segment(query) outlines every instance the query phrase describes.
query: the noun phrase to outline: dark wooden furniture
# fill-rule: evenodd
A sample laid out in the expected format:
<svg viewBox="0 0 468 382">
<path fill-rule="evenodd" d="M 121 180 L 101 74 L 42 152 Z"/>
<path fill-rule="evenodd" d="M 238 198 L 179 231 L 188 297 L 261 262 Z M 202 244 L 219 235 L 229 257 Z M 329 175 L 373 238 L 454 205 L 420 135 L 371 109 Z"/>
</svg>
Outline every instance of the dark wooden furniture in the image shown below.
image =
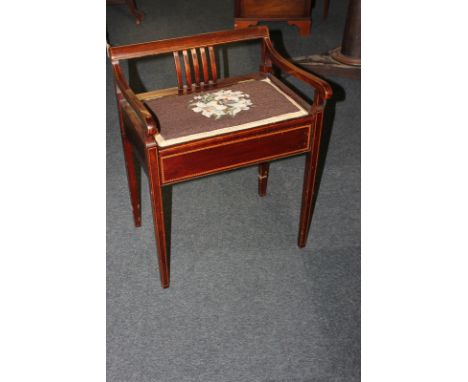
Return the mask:
<svg viewBox="0 0 468 382">
<path fill-rule="evenodd" d="M 312 55 L 307 57 L 296 58 L 294 61 L 315 73 L 325 76 L 341 76 L 360 80 L 361 68 L 361 0 L 349 0 L 349 4 L 346 19 L 341 46 L 335 48 L 325 53 Z"/>
<path fill-rule="evenodd" d="M 109 55 L 112 62 L 122 139 L 135 226 L 141 226 L 141 210 L 139 187 L 136 166 L 140 164 L 149 178 L 150 191 L 160 273 L 162 287 L 169 287 L 169 266 L 161 187 L 203 176 L 246 166 L 259 165 L 259 196 L 266 195 L 269 164 L 273 160 L 299 154 L 306 154 L 306 162 L 298 242 L 299 247 L 305 247 L 311 220 L 313 198 L 322 127 L 325 100 L 331 97 L 333 91 L 327 82 L 293 65 L 275 50 L 269 37 L 268 28 L 262 26 L 245 29 L 225 31 L 109 48 Z M 302 109 L 299 116 L 293 113 L 286 118 L 275 116 L 271 119 L 251 122 L 248 126 L 219 129 L 188 136 L 180 133 L 184 129 L 191 129 L 188 122 L 174 128 L 178 119 L 184 113 L 196 123 L 205 120 L 207 125 L 229 122 L 231 117 L 218 119 L 209 118 L 183 105 L 186 99 L 199 99 L 208 95 L 221 94 L 242 94 L 237 89 L 250 89 L 255 105 L 251 110 L 239 112 L 239 118 L 264 112 L 274 115 L 276 111 L 262 105 L 263 99 L 271 98 L 274 102 L 281 101 L 281 107 Z M 120 61 L 170 53 L 174 58 L 178 87 L 136 94 L 129 86 L 122 71 Z M 219 79 L 216 63 L 215 50 L 218 45 L 248 40 L 260 40 L 262 53 L 259 73 L 235 78 Z M 314 87 L 313 103 L 309 105 L 271 74 L 274 66 Z M 254 98 L 255 91 L 265 92 L 260 97 Z M 167 119 L 174 120 L 174 126 L 167 123 Z"/>
<path fill-rule="evenodd" d="M 330 0 L 324 0 L 323 17 L 324 20 L 328 18 L 330 2 Z"/>
<path fill-rule="evenodd" d="M 235 29 L 256 25 L 260 21 L 287 21 L 289 25 L 296 25 L 299 29 L 301 36 L 306 36 L 310 34 L 311 24 L 311 12 L 312 0 L 236 0 L 235 7 Z"/>
<path fill-rule="evenodd" d="M 350 0 L 347 13 L 345 26 L 342 41 L 341 47 L 337 49 L 331 54 L 334 59 L 344 64 L 349 65 L 360 66 L 361 62 L 361 0 Z"/>
<path fill-rule="evenodd" d="M 135 18 L 135 21 L 137 25 L 139 25 L 143 19 L 144 15 L 142 11 L 138 10 L 137 6 L 136 5 L 135 0 L 106 0 L 106 4 L 111 5 L 122 4 L 126 4 L 129 10 Z"/>
</svg>

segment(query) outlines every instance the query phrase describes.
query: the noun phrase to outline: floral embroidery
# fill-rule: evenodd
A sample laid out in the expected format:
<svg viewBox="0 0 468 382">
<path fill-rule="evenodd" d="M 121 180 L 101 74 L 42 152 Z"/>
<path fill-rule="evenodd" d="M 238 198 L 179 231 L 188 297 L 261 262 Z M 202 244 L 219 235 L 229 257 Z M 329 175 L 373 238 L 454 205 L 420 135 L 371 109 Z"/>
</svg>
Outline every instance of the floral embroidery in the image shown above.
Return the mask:
<svg viewBox="0 0 468 382">
<path fill-rule="evenodd" d="M 226 115 L 233 117 L 241 111 L 249 110 L 253 104 L 248 94 L 246 94 L 241 91 L 223 90 L 216 91 L 218 92 L 195 96 L 190 104 L 189 104 L 193 111 L 209 118 L 213 116 L 216 120 Z"/>
</svg>

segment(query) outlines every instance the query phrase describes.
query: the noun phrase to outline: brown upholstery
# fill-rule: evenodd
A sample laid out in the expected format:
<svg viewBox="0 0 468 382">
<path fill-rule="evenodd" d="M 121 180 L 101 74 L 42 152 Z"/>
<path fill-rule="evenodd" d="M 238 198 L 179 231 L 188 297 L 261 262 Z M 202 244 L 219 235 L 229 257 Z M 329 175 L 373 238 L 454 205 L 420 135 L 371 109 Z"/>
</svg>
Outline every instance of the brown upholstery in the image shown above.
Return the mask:
<svg viewBox="0 0 468 382">
<path fill-rule="evenodd" d="M 167 96 L 157 99 L 146 101 L 146 104 L 157 117 L 161 133 L 155 137 L 160 146 L 167 146 L 173 144 L 225 133 L 254 127 L 270 123 L 299 117 L 307 114 L 307 111 L 268 79 L 262 80 L 250 80 L 237 83 L 233 85 L 206 92 Z M 196 102 L 202 102 L 209 93 L 213 96 L 223 94 L 231 94 L 242 94 L 238 99 L 245 100 L 247 107 L 243 110 L 228 106 L 220 106 L 220 115 L 207 113 L 203 115 L 200 108 L 196 106 Z M 234 116 L 226 113 L 230 110 L 234 110 Z M 220 105 L 217 100 L 215 105 Z"/>
</svg>

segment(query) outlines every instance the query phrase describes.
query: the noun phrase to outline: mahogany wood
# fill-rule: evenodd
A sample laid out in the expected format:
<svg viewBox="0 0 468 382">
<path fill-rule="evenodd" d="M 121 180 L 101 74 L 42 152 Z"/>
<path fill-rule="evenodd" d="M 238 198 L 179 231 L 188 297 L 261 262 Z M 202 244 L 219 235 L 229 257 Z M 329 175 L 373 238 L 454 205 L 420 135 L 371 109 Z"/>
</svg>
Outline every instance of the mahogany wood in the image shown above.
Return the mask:
<svg viewBox="0 0 468 382">
<path fill-rule="evenodd" d="M 328 18 L 330 2 L 330 0 L 324 0 L 323 17 L 324 20 Z"/>
<path fill-rule="evenodd" d="M 161 157 L 162 184 L 167 184 L 227 170 L 242 167 L 261 162 L 307 151 L 309 147 L 310 125 L 305 125 L 288 130 L 282 129 L 276 132 L 265 133 L 260 136 L 249 137 L 211 145 L 174 154 L 166 154 Z M 248 146 L 249 150 L 244 149 Z"/>
<path fill-rule="evenodd" d="M 235 30 L 230 30 L 200 34 L 192 36 L 167 39 L 129 45 L 119 46 L 109 48 L 112 60 L 124 60 L 155 55 L 205 46 L 211 46 L 231 43 L 235 42 L 265 38 L 269 38 L 268 28 L 263 27 L 251 28 L 239 31 Z"/>
<path fill-rule="evenodd" d="M 138 9 L 136 5 L 135 0 L 106 0 L 106 4 L 111 5 L 117 4 L 121 4 L 125 3 L 132 14 L 135 17 L 135 21 L 138 26 L 144 18 L 144 13 Z"/>
<path fill-rule="evenodd" d="M 270 163 L 266 162 L 264 163 L 260 163 L 258 169 L 259 173 L 258 175 L 259 179 L 258 184 L 258 190 L 259 196 L 266 196 L 267 185 L 269 172 L 269 164 Z"/>
<path fill-rule="evenodd" d="M 192 80 L 190 64 L 188 55 L 187 50 L 183 50 L 183 56 L 185 68 L 185 73 L 187 89 L 190 90 L 192 89 Z"/>
<path fill-rule="evenodd" d="M 311 26 L 311 21 L 309 20 L 288 20 L 288 25 L 293 25 L 297 27 L 298 27 L 300 36 L 306 36 L 310 34 Z"/>
<path fill-rule="evenodd" d="M 258 24 L 259 20 L 245 20 L 237 19 L 236 17 L 234 26 L 236 29 L 247 28 L 251 26 L 255 26 Z"/>
<path fill-rule="evenodd" d="M 144 18 L 144 13 L 138 9 L 136 5 L 135 0 L 125 0 L 126 3 L 130 11 L 135 18 L 135 21 L 138 26 Z"/>
<path fill-rule="evenodd" d="M 141 212 L 140 187 L 133 152 L 131 141 L 128 139 L 125 127 L 124 113 L 122 109 L 122 95 L 116 90 L 116 95 L 120 102 L 118 102 L 118 109 L 120 129 L 126 167 L 129 190 L 135 226 L 140 228 L 141 224 Z"/>
<path fill-rule="evenodd" d="M 178 87 L 169 88 L 156 90 L 136 94 L 136 97 L 141 101 L 145 101 L 170 95 L 174 95 L 178 94 Z M 251 79 L 261 79 L 265 78 L 258 73 L 247 75 L 241 76 L 237 76 L 219 80 L 216 85 L 217 88 L 233 85 L 234 83 Z M 207 86 L 211 86 L 210 84 Z"/>
<path fill-rule="evenodd" d="M 214 48 L 211 46 L 208 47 L 209 52 L 211 69 L 212 79 L 213 83 L 216 84 L 217 82 L 217 72 L 216 59 L 214 51 Z"/>
<path fill-rule="evenodd" d="M 151 142 L 146 152 L 147 157 L 148 173 L 153 219 L 157 249 L 159 268 L 161 284 L 163 288 L 169 287 L 169 270 L 168 251 L 166 237 L 164 217 L 164 209 L 162 195 L 162 184 L 160 178 L 160 174 L 158 152 L 157 148 L 153 146 L 153 143 Z"/>
<path fill-rule="evenodd" d="M 311 22 L 311 16 L 312 0 L 236 0 L 235 7 L 235 28 L 238 29 L 256 25 L 260 21 L 287 21 L 289 25 L 294 25 L 298 27 L 301 36 L 306 36 L 310 34 Z"/>
<path fill-rule="evenodd" d="M 178 86 L 179 92 L 182 92 L 184 87 L 183 82 L 181 65 L 178 51 L 174 51 L 173 54 L 175 63 L 175 67 L 177 76 Z"/>
<path fill-rule="evenodd" d="M 205 47 L 201 47 L 200 50 L 201 57 L 202 63 L 203 72 L 204 86 L 207 86 L 209 82 L 209 78 L 208 65 L 206 54 Z"/>
<path fill-rule="evenodd" d="M 307 241 L 312 214 L 313 200 L 315 189 L 316 174 L 318 162 L 323 123 L 323 108 L 315 115 L 315 125 L 312 146 L 312 150 L 307 153 L 305 169 L 302 201 L 298 241 L 298 246 L 302 248 L 305 247 Z M 319 96 L 314 99 L 314 106 L 323 103 Z"/>
<path fill-rule="evenodd" d="M 200 86 L 200 74 L 199 69 L 198 58 L 197 54 L 196 49 L 192 48 L 191 50 L 193 67 L 194 69 L 195 83 L 195 85 L 198 89 Z"/>
<path fill-rule="evenodd" d="M 199 91 L 202 86 L 199 61 L 197 50 L 196 48 L 191 48 L 189 53 L 187 49 L 182 49 L 182 55 L 184 63 L 184 69 L 186 84 L 183 84 L 182 67 L 179 56 L 179 51 L 174 51 L 173 53 L 178 85 L 178 94 L 185 94 L 192 91 Z M 215 52 L 212 46 L 208 47 L 210 58 L 212 78 L 212 84 L 209 80 L 209 72 L 206 54 L 205 47 L 199 47 L 202 62 L 203 78 L 203 88 L 217 83 L 217 73 Z M 162 91 L 166 95 L 170 95 L 169 91 L 173 89 L 163 89 Z M 192 78 L 192 70 L 194 76 Z M 190 56 L 192 61 L 190 63 Z M 194 78 L 195 83 L 192 82 Z M 160 90 L 155 92 L 161 92 Z"/>
<path fill-rule="evenodd" d="M 273 64 L 274 64 L 285 72 L 307 83 L 313 87 L 319 95 L 325 99 L 331 98 L 332 93 L 332 89 L 328 82 L 298 67 L 280 55 L 273 47 L 271 40 L 265 38 L 265 42 L 269 57 Z"/>
<path fill-rule="evenodd" d="M 146 126 L 148 134 L 153 135 L 158 131 L 155 121 L 151 114 L 145 107 L 142 102 L 138 99 L 133 91 L 129 87 L 122 73 L 121 68 L 117 60 L 112 62 L 113 70 L 114 80 L 119 92 L 132 108 L 133 110 L 144 125 Z M 111 54 L 111 48 L 109 48 L 109 54 Z"/>
<path fill-rule="evenodd" d="M 266 26 L 226 31 L 118 47 L 109 47 L 109 53 L 112 63 L 122 140 L 135 225 L 141 225 L 141 206 L 135 158 L 148 175 L 161 284 L 164 289 L 170 284 L 168 252 L 162 197 L 163 186 L 245 166 L 258 165 L 259 173 L 259 196 L 265 196 L 266 192 L 270 160 L 306 153 L 306 161 L 298 243 L 300 247 L 305 246 L 312 214 L 316 172 L 323 121 L 324 102 L 332 96 L 331 85 L 316 76 L 297 67 L 280 55 L 273 47 Z M 246 79 L 267 77 L 303 106 L 304 101 L 271 74 L 273 66 L 309 84 L 315 91 L 312 105 L 306 105 L 310 110 L 308 115 L 297 118 L 248 129 L 163 147 L 158 146 L 155 137 L 160 133 L 156 118 L 143 104 L 144 100 L 189 92 L 194 89 L 200 92 L 201 84 L 200 64 L 197 49 L 200 53 L 203 76 L 203 88 L 210 82 L 209 87 L 223 87 Z M 173 53 L 178 87 L 135 94 L 128 84 L 121 70 L 120 61 L 129 59 L 168 53 Z M 260 73 L 239 77 L 218 80 L 214 47 L 221 44 L 258 39 L 262 42 Z M 184 59 L 184 69 L 181 64 L 179 56 L 180 50 Z M 185 70 L 185 86 L 182 77 L 182 70 Z M 193 69 L 195 83 L 191 82 Z M 206 51 L 208 47 L 209 63 Z"/>
<path fill-rule="evenodd" d="M 124 119 L 124 133 L 126 138 L 130 141 L 138 155 L 143 158 L 145 157 L 146 142 L 147 134 L 147 129 L 145 125 L 140 120 L 131 106 L 124 100 L 122 102 L 122 108 Z"/>
</svg>

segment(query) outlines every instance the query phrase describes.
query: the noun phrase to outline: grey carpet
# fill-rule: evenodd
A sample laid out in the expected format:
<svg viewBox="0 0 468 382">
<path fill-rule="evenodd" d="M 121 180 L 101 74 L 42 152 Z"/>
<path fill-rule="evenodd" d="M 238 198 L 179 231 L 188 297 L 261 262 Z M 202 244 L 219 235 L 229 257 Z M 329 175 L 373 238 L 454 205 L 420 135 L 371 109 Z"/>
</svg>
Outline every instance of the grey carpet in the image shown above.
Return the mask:
<svg viewBox="0 0 468 382">
<path fill-rule="evenodd" d="M 274 162 L 271 166 L 267 198 L 258 198 L 256 168 L 247 168 L 176 185 L 164 195 L 171 200 L 171 287 L 164 291 L 160 286 L 146 177 L 142 179 L 143 226 L 137 230 L 133 225 L 121 145 L 110 68 L 107 64 L 107 358 L 108 380 L 112 382 L 259 381 L 267 382 L 360 381 L 360 81 L 331 78 L 336 94 L 336 104 L 331 104 L 324 143 L 324 169 L 307 247 L 301 251 L 296 245 L 304 160 L 302 156 Z M 233 1 L 207 0 L 140 1 L 138 5 L 147 15 L 139 27 L 124 6 L 107 6 L 107 27 L 111 43 L 116 45 L 232 28 Z M 328 21 L 321 22 L 322 2 L 318 1 L 313 13 L 314 23 L 310 37 L 300 38 L 295 27 L 279 23 L 268 23 L 277 47 L 293 57 L 324 51 L 340 44 L 347 2 L 332 2 Z M 153 86 L 174 86 L 175 80 L 171 59 L 142 60 L 129 68 L 135 87 L 142 80 Z M 230 61 L 224 73 L 232 75 L 255 71 L 258 64 L 258 45 L 247 43 L 221 51 Z M 310 89 L 289 77 L 292 85 L 310 97 Z"/>
</svg>

